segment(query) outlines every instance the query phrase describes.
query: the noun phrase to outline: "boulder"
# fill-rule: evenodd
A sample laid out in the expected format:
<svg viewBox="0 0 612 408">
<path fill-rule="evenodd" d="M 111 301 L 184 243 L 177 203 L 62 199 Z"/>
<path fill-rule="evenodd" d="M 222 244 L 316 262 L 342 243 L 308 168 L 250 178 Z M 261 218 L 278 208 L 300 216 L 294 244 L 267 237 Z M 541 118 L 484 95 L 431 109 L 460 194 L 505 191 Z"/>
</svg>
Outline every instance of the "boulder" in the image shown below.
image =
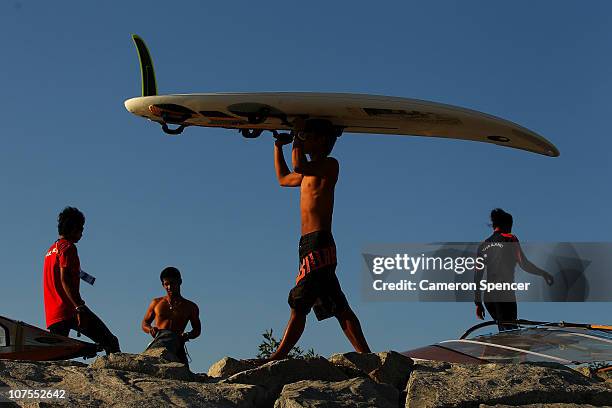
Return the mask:
<svg viewBox="0 0 612 408">
<path fill-rule="evenodd" d="M 557 363 L 537 363 L 467 365 L 461 364 L 439 363 L 422 364 L 415 364 L 406 389 L 406 407 L 461 407 L 485 405 L 523 405 L 545 403 L 608 405 L 612 404 L 612 388 L 603 383 L 592 380 L 571 369 Z"/>
<path fill-rule="evenodd" d="M 216 378 L 227 378 L 235 374 L 251 369 L 255 368 L 259 365 L 252 360 L 237 360 L 233 358 L 229 357 L 225 357 L 218 361 L 211 366 L 208 371 L 208 376 Z"/>
<path fill-rule="evenodd" d="M 374 353 L 361 353 L 353 352 L 341 354 L 335 354 L 330 357 L 330 362 L 338 367 L 350 377 L 358 376 L 366 376 L 379 383 L 389 384 L 400 390 L 404 390 L 413 367 L 413 360 L 394 351 Z"/>
<path fill-rule="evenodd" d="M 261 406 L 266 392 L 258 386 L 237 384 L 213 384 L 161 378 L 140 372 L 111 369 L 92 369 L 83 365 L 61 364 L 53 362 L 31 362 L 0 360 L 0 382 L 13 389 L 54 389 L 66 391 L 66 398 L 62 400 L 48 400 L 39 404 L 33 401 L 29 406 L 121 407 L 153 408 L 162 407 L 208 407 L 212 408 L 237 407 L 249 408 Z"/>
<path fill-rule="evenodd" d="M 207 375 L 197 375 L 191 372 L 187 366 L 181 363 L 173 362 L 143 354 L 114 353 L 107 356 L 103 356 L 99 357 L 92 363 L 90 367 L 97 370 L 106 369 L 132 372 L 150 375 L 159 378 L 175 380 L 191 381 L 202 382 L 207 380 Z"/>
<path fill-rule="evenodd" d="M 536 363 L 470 365 L 421 361 L 413 364 L 395 353 L 383 353 L 359 355 L 352 353 L 331 357 L 336 365 L 323 358 L 281 360 L 246 369 L 257 362 L 227 358 L 211 367 L 210 373 L 220 377 L 192 374 L 184 364 L 166 360 L 163 354 L 153 355 L 114 354 L 98 358 L 89 366 L 74 361 L 54 362 L 39 362 L 0 360 L 0 386 L 4 389 L 50 389 L 66 391 L 66 398 L 60 401 L 21 401 L 16 405 L 5 400 L 0 402 L 0 406 L 46 407 L 51 406 L 108 407 L 263 407 L 267 408 L 322 407 L 460 407 L 501 408 L 512 407 L 535 408 L 567 408 L 612 406 L 612 384 L 599 377 L 589 378 L 562 365 Z M 402 374 L 411 369 L 410 377 L 404 389 L 397 389 L 397 384 L 403 384 Z"/>
<path fill-rule="evenodd" d="M 274 408 L 328 408 L 332 407 L 361 408 L 375 407 L 380 408 L 398 408 L 399 391 L 390 385 L 377 383 L 367 378 L 355 378 L 338 382 L 318 381 L 301 381 L 290 384 L 284 386 L 279 397 L 274 404 Z"/>
<path fill-rule="evenodd" d="M 160 347 L 158 348 L 152 348 L 144 351 L 139 355 L 144 356 L 152 357 L 165 360 L 169 362 L 173 362 L 182 363 L 180 359 L 176 355 L 165 348 Z"/>
<path fill-rule="evenodd" d="M 272 404 L 281 391 L 284 385 L 305 380 L 336 381 L 341 381 L 349 379 L 345 374 L 326 359 L 321 357 L 307 359 L 287 359 L 269 362 L 256 368 L 241 372 L 221 381 L 221 383 L 236 384 L 248 384 L 262 386 L 267 392 L 267 403 Z"/>
</svg>

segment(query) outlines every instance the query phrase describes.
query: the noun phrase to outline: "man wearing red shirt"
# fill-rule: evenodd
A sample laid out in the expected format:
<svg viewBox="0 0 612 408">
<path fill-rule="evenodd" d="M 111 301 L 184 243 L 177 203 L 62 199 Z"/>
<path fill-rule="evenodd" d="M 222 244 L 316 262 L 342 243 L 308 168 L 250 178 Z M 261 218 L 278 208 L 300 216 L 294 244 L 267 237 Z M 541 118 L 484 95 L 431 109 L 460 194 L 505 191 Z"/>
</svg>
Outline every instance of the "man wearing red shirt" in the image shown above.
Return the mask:
<svg viewBox="0 0 612 408">
<path fill-rule="evenodd" d="M 45 256 L 43 276 L 44 299 L 47 328 L 51 333 L 68 336 L 71 329 L 82 333 L 104 348 L 107 354 L 120 351 L 118 339 L 114 336 L 102 321 L 86 306 L 80 295 L 79 286 L 80 270 L 80 262 L 75 244 L 81 239 L 84 227 L 85 217 L 77 208 L 67 207 L 58 215 L 58 228 L 59 238 L 49 249 Z"/>
</svg>

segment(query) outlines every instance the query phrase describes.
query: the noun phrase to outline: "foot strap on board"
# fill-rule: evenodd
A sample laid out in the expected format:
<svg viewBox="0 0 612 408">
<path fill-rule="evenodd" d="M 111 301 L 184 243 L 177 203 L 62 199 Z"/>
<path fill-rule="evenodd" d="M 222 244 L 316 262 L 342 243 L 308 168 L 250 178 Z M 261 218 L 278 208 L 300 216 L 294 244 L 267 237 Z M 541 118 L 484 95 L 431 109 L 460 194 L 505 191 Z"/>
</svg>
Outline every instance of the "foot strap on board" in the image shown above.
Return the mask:
<svg viewBox="0 0 612 408">
<path fill-rule="evenodd" d="M 186 126 L 188 126 L 183 124 L 174 129 L 169 128 L 167 123 L 162 123 L 161 128 L 162 126 L 162 129 L 166 134 L 175 135 L 181 134 L 186 127 Z"/>
</svg>

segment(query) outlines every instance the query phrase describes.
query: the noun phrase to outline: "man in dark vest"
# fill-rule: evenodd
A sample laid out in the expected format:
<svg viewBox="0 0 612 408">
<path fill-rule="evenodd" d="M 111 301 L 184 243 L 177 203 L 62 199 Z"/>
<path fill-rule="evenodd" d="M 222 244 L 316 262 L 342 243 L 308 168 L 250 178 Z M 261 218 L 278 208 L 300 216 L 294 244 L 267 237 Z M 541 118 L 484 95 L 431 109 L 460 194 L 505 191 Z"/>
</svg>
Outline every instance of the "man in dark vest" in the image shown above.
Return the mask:
<svg viewBox="0 0 612 408">
<path fill-rule="evenodd" d="M 511 233 L 513 222 L 512 215 L 499 208 L 491 210 L 490 218 L 493 230 L 493 234 L 480 244 L 477 256 L 484 259 L 485 268 L 476 271 L 474 280 L 477 286 L 482 279 L 485 272 L 489 283 L 513 283 L 515 270 L 517 264 L 524 270 L 531 274 L 542 276 L 548 285 L 553 285 L 553 278 L 550 274 L 536 266 L 525 257 L 517 237 Z M 516 298 L 514 291 L 504 291 L 484 292 L 484 306 L 481 292 L 479 288 L 475 293 L 476 316 L 480 319 L 485 319 L 484 307 L 497 323 L 500 331 L 515 329 L 519 326 L 509 323 L 518 319 Z"/>
</svg>

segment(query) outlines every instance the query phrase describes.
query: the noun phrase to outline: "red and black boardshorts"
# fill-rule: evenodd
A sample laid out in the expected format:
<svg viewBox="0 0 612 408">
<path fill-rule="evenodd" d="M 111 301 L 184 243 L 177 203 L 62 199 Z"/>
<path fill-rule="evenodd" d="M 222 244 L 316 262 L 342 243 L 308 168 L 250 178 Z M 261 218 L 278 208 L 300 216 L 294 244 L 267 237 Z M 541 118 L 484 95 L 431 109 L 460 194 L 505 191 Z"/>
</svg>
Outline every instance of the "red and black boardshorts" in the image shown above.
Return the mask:
<svg viewBox="0 0 612 408">
<path fill-rule="evenodd" d="M 348 308 L 348 302 L 341 288 L 335 273 L 337 263 L 335 242 L 330 231 L 317 231 L 302 236 L 299 245 L 299 271 L 294 288 L 289 293 L 288 302 L 291 308 L 301 313 L 308 314 L 312 308 L 318 320 L 323 320 L 333 316 L 337 316 Z"/>
</svg>

